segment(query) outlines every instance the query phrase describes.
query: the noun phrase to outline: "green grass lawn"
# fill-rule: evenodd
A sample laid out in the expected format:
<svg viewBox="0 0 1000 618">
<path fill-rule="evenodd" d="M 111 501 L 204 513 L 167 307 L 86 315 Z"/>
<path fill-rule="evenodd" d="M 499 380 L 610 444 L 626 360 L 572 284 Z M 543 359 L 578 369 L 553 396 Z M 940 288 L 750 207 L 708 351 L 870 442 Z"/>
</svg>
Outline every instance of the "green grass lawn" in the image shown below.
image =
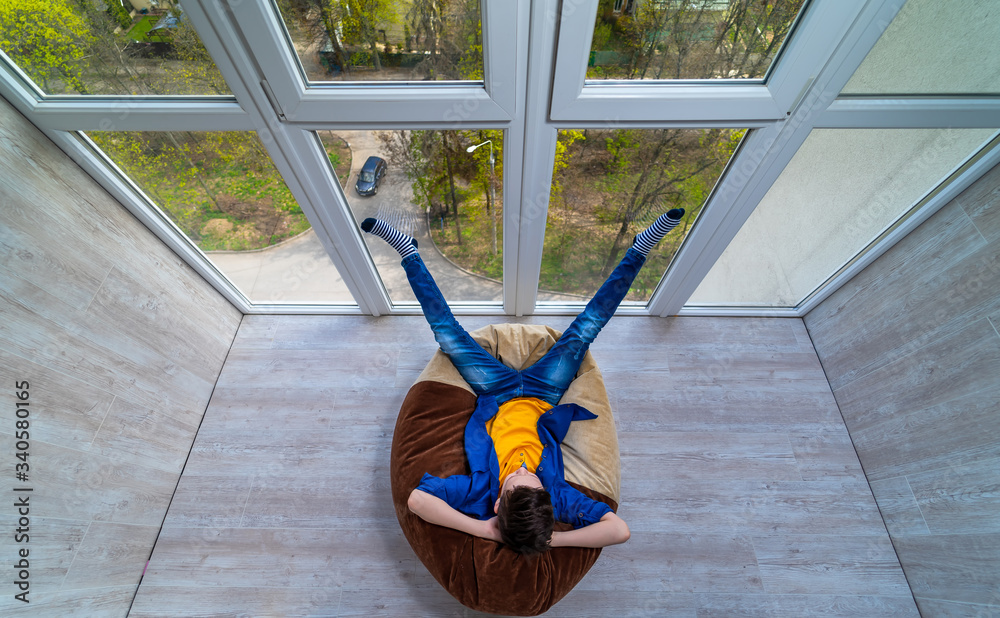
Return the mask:
<svg viewBox="0 0 1000 618">
<path fill-rule="evenodd" d="M 141 18 L 127 33 L 132 40 L 138 42 L 169 42 L 169 38 L 157 35 L 149 36 L 148 33 L 156 24 L 159 20 L 161 16 L 147 15 Z"/>
</svg>

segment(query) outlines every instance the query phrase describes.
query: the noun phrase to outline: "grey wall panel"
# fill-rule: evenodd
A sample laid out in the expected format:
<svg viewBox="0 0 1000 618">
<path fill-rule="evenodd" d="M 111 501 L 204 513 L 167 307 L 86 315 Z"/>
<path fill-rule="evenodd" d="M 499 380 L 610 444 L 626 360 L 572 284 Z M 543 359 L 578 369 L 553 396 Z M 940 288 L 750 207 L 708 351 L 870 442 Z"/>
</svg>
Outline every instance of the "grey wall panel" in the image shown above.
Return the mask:
<svg viewBox="0 0 1000 618">
<path fill-rule="evenodd" d="M 975 616 L 1000 614 L 1000 495 L 996 490 L 1000 482 L 1000 200 L 1000 166 L 991 171 L 804 318 L 911 586 L 923 615 Z"/>
<path fill-rule="evenodd" d="M 0 513 L 0 561 L 10 567 L 27 551 L 27 605 L 13 596 L 21 591 L 15 584 L 5 584 L 0 599 L 1 615 L 126 615 L 185 461 L 243 315 L 196 274 L 17 111 L 0 100 L 0 408 L 0 448 L 3 483 Z M 15 530 L 23 525 L 15 501 L 28 497 L 28 535 L 18 542 Z M 17 419 L 17 393 L 28 392 L 27 418 Z M 19 445 L 17 431 L 28 431 L 28 439 Z M 14 384 L 27 382 L 27 389 L 16 389 Z"/>
</svg>

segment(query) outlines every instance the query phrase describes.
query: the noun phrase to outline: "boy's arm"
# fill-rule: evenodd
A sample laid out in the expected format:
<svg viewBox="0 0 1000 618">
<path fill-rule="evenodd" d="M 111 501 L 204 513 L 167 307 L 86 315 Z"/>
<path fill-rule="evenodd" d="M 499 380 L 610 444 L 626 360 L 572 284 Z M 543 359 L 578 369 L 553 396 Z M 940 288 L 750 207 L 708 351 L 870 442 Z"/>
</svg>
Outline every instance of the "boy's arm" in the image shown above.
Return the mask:
<svg viewBox="0 0 1000 618">
<path fill-rule="evenodd" d="M 598 548 L 626 542 L 630 537 L 630 532 L 626 523 L 612 511 L 602 516 L 599 521 L 581 528 L 565 532 L 553 531 L 550 543 L 552 547 L 583 547 Z"/>
<path fill-rule="evenodd" d="M 443 500 L 419 489 L 413 489 L 407 501 L 409 510 L 429 523 L 455 529 L 479 537 L 501 542 L 496 517 L 484 521 L 472 518 L 456 510 Z"/>
</svg>

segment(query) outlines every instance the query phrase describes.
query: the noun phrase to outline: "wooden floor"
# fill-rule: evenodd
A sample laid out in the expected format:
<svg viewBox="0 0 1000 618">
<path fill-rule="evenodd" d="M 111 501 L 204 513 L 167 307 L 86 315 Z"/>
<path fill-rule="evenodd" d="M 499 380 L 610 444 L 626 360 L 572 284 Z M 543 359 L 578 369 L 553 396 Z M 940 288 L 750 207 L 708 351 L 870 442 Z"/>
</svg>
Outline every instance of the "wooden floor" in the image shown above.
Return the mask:
<svg viewBox="0 0 1000 618">
<path fill-rule="evenodd" d="M 916 608 L 829 386 L 802 322 L 796 319 L 620 318 L 613 319 L 593 348 L 614 404 L 622 458 L 622 499 L 619 513 L 632 527 L 629 543 L 607 549 L 584 580 L 547 616 L 843 616 L 848 617 L 917 616 Z M 406 392 L 437 346 L 420 317 L 246 316 L 225 365 L 130 613 L 134 616 L 456 616 L 473 614 L 448 595 L 421 565 L 400 532 L 391 503 L 388 474 L 389 450 L 397 411 Z M 569 317 L 519 320 L 566 327 Z M 498 318 L 462 318 L 471 330 Z"/>
</svg>

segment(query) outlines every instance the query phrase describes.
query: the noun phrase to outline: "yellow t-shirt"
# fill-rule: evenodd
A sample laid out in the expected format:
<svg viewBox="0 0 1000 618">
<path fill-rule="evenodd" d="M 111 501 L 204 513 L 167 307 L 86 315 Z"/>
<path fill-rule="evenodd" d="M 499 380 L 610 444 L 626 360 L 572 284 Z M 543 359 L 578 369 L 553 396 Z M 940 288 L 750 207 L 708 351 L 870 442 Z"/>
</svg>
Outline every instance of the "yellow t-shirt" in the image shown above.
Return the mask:
<svg viewBox="0 0 1000 618">
<path fill-rule="evenodd" d="M 554 406 L 535 398 L 514 398 L 501 405 L 498 412 L 486 425 L 486 429 L 493 441 L 500 467 L 499 482 L 503 483 L 507 476 L 523 465 L 533 473 L 540 463 L 543 447 L 538 437 L 537 430 L 538 418 Z"/>
</svg>

